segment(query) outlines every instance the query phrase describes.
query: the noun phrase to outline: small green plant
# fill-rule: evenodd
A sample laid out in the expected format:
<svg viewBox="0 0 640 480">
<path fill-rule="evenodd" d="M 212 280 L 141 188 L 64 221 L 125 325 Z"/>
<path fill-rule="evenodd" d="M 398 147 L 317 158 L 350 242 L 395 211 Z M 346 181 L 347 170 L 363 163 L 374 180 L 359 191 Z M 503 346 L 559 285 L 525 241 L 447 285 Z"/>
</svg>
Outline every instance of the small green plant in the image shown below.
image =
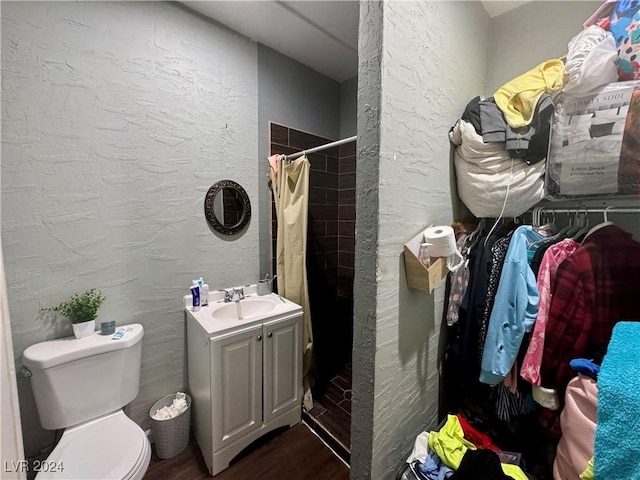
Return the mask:
<svg viewBox="0 0 640 480">
<path fill-rule="evenodd" d="M 76 324 L 95 320 L 99 308 L 105 299 L 101 292 L 94 288 L 80 294 L 74 294 L 68 301 L 60 303 L 58 306 L 44 309 L 44 311 L 55 312 L 62 314 L 70 320 L 72 324 Z"/>
</svg>

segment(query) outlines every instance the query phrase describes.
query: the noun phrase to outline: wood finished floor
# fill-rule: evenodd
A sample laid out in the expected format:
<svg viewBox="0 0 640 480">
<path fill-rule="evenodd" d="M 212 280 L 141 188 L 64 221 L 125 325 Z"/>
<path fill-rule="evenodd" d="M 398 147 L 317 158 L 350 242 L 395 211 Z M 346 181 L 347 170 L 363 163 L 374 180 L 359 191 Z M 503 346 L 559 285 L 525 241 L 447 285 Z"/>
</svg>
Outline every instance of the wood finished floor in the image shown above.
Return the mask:
<svg viewBox="0 0 640 480">
<path fill-rule="evenodd" d="M 265 480 L 349 480 L 349 470 L 309 429 L 305 424 L 301 423 L 268 440 L 240 457 L 226 470 L 216 476 L 215 480 L 247 480 L 257 478 Z M 198 446 L 193 440 L 184 451 L 172 458 L 163 460 L 153 455 L 148 469 L 143 480 L 197 480 L 211 478 Z"/>
</svg>

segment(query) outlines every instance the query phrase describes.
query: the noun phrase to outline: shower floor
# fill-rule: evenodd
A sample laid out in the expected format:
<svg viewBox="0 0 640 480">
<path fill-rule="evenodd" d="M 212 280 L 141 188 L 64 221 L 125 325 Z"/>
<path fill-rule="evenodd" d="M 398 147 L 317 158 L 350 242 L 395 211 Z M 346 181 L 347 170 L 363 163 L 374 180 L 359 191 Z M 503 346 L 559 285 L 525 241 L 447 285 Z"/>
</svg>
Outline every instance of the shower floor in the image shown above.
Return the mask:
<svg viewBox="0 0 640 480">
<path fill-rule="evenodd" d="M 309 412 L 305 412 L 305 419 L 312 429 L 326 441 L 342 459 L 349 463 L 350 457 L 351 397 L 352 374 L 350 362 L 342 368 L 328 383 L 325 392 L 320 396 L 314 397 L 314 406 Z"/>
</svg>

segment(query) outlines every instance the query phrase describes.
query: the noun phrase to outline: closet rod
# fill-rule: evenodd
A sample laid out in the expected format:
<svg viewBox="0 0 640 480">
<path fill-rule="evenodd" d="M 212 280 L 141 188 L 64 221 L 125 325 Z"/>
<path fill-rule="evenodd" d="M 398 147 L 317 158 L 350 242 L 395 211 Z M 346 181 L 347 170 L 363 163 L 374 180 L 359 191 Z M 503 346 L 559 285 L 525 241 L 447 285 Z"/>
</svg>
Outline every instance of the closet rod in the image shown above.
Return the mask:
<svg viewBox="0 0 640 480">
<path fill-rule="evenodd" d="M 625 213 L 640 213 L 640 207 L 617 207 L 595 208 L 586 207 L 566 208 L 554 208 L 540 207 L 539 213 L 565 213 L 569 214 L 578 212 L 579 213 Z"/>
<path fill-rule="evenodd" d="M 336 141 L 323 145 L 289 155 L 285 155 L 285 160 L 290 161 L 294 160 L 302 156 L 320 151 L 352 142 L 357 140 L 357 136 L 353 136 L 347 138 Z"/>
</svg>

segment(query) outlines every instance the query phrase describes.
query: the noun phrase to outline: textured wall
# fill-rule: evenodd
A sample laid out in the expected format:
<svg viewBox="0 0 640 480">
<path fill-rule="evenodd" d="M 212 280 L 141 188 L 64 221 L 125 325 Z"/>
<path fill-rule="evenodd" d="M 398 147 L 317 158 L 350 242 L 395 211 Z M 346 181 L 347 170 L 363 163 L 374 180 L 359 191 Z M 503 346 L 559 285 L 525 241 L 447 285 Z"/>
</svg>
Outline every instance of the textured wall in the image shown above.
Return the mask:
<svg viewBox="0 0 640 480">
<path fill-rule="evenodd" d="M 380 136 L 381 78 L 383 30 L 383 1 L 360 2 L 358 51 L 359 55 L 357 114 L 356 205 L 356 229 L 354 274 L 354 317 L 352 377 L 351 467 L 350 480 L 361 480 L 376 478 L 371 476 L 374 418 L 374 382 L 376 366 L 376 330 L 378 239 L 378 231 Z"/>
<path fill-rule="evenodd" d="M 74 292 L 98 286 L 107 297 L 98 319 L 114 319 L 119 324 L 138 322 L 145 326 L 140 392 L 129 413 L 145 426 L 149 407 L 157 398 L 185 387 L 184 319 L 180 301 L 194 278 L 203 275 L 212 288 L 251 282 L 258 276 L 257 47 L 251 41 L 170 3 L 104 3 L 18 2 L 2 4 L 2 232 L 15 352 L 18 364 L 25 346 L 66 333 L 44 328 L 38 320 L 39 307 L 54 305 Z M 203 214 L 203 199 L 210 184 L 225 177 L 242 183 L 254 205 L 254 217 L 243 236 L 221 239 L 209 229 Z M 19 389 L 27 455 L 31 455 L 49 439 L 39 428 L 28 381 L 21 379 Z"/>
<path fill-rule="evenodd" d="M 491 96 L 502 84 L 527 71 L 549 58 L 559 58 L 566 54 L 568 41 L 582 29 L 582 24 L 597 8 L 603 2 L 597 1 L 535 1 L 492 19 L 489 48 L 489 62 L 487 74 L 487 89 L 484 94 Z"/>
<path fill-rule="evenodd" d="M 357 134 L 357 100 L 358 80 L 356 76 L 354 78 L 344 81 L 340 86 L 341 91 L 340 96 L 340 138 L 346 138 Z"/>
<path fill-rule="evenodd" d="M 443 284 L 431 295 L 407 287 L 402 256 L 403 243 L 430 223 L 447 224 L 452 221 L 452 195 L 450 183 L 448 131 L 471 98 L 483 90 L 486 76 L 489 18 L 479 2 L 414 2 L 393 1 L 384 3 L 380 128 L 378 237 L 375 378 L 371 479 L 392 479 L 413 443 L 416 434 L 425 428 L 434 427 L 438 420 L 439 384 L 439 365 L 443 352 L 439 345 L 444 288 Z M 358 183 L 362 176 L 358 159 Z"/>
<path fill-rule="evenodd" d="M 270 246 L 269 213 L 271 193 L 267 181 L 268 165 L 266 159 L 269 153 L 269 125 L 270 121 L 329 139 L 338 139 L 340 131 L 340 84 L 310 68 L 259 43 L 258 48 L 258 84 L 259 102 L 258 125 L 259 161 L 260 235 L 260 270 L 263 274 L 269 271 Z"/>
</svg>

